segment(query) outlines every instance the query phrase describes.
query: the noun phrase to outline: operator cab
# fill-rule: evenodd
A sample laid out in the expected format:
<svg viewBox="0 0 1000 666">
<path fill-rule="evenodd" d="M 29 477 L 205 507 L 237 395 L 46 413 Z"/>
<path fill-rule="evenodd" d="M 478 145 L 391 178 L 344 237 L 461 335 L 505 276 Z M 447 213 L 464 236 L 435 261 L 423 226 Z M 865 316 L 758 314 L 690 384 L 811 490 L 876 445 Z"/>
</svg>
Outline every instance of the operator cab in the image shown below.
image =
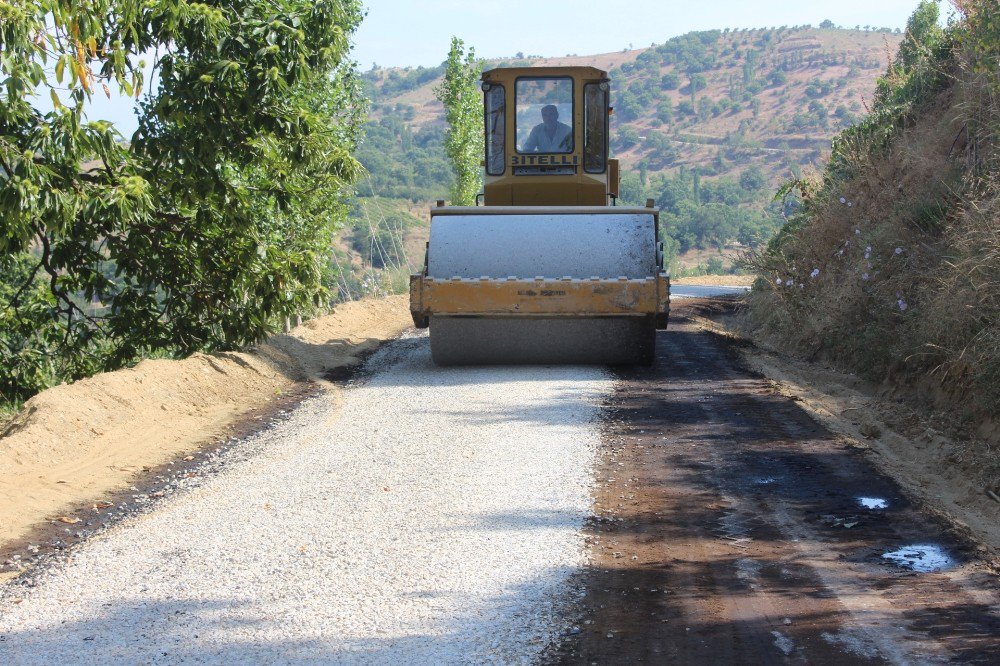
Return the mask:
<svg viewBox="0 0 1000 666">
<path fill-rule="evenodd" d="M 590 67 L 550 67 L 546 68 L 500 68 L 484 72 L 482 79 L 484 98 L 486 159 L 485 206 L 610 206 L 618 194 L 618 161 L 608 159 L 609 147 L 610 84 L 606 72 Z"/>
</svg>

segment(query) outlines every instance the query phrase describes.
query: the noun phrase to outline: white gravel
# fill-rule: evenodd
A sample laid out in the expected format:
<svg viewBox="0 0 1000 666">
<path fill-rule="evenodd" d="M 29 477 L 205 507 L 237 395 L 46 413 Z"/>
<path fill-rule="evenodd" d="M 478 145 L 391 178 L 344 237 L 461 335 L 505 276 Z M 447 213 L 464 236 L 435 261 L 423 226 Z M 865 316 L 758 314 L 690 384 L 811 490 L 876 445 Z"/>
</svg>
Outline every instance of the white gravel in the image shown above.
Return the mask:
<svg viewBox="0 0 1000 666">
<path fill-rule="evenodd" d="M 597 367 L 439 369 L 430 362 L 426 337 L 396 342 L 372 360 L 382 368 L 371 378 L 346 391 L 340 411 L 328 396 L 307 401 L 287 422 L 248 445 L 251 455 L 234 455 L 230 465 L 195 488 L 161 501 L 153 512 L 130 519 L 75 551 L 71 561 L 49 570 L 27 594 L 7 586 L 0 609 L 0 663 L 204 663 L 279 662 L 414 663 L 514 663 L 530 661 L 567 625 L 557 616 L 571 591 L 568 577 L 583 564 L 582 522 L 589 513 L 590 470 L 597 440 L 594 424 L 599 400 L 611 389 L 611 379 Z"/>
</svg>

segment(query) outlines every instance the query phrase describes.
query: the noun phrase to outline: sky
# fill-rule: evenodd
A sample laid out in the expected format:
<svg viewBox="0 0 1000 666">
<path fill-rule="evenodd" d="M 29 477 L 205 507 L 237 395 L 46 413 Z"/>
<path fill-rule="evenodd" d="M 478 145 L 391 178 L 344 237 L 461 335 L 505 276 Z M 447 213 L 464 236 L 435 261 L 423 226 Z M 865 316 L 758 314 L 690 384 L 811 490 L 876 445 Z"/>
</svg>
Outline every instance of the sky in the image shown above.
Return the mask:
<svg viewBox="0 0 1000 666">
<path fill-rule="evenodd" d="M 368 15 L 355 37 L 355 58 L 365 70 L 375 63 L 381 66 L 432 66 L 440 64 L 446 57 L 452 35 L 460 37 L 483 58 L 510 57 L 518 52 L 546 57 L 608 53 L 630 47 L 641 48 L 694 30 L 773 27 L 810 24 L 817 27 L 825 18 L 845 27 L 872 25 L 878 27 L 905 28 L 906 21 L 917 5 L 919 0 L 700 0 L 621 0 L 605 3 L 558 0 L 508 0 L 497 2 L 459 0 L 364 0 Z"/>
<path fill-rule="evenodd" d="M 612 3 L 576 3 L 565 0 L 504 0 L 491 2 L 467 0 L 364 0 L 368 14 L 354 37 L 354 58 L 364 70 L 376 63 L 380 66 L 438 66 L 445 58 L 453 35 L 460 37 L 482 57 L 510 57 L 521 51 L 527 55 L 554 56 L 598 54 L 648 46 L 694 30 L 788 26 L 810 24 L 816 26 L 827 19 L 845 27 L 864 26 L 903 28 L 919 0 L 700 0 L 618 0 Z M 87 116 L 113 121 L 127 138 L 136 128 L 132 102 L 114 91 L 110 100 L 97 93 Z"/>
</svg>

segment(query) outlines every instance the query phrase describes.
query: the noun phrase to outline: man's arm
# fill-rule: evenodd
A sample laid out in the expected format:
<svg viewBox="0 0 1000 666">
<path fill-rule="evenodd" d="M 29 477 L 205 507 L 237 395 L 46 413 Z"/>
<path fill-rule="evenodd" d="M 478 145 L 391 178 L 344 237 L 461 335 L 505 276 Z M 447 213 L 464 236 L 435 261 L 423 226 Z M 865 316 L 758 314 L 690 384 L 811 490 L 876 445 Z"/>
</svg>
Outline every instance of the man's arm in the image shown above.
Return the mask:
<svg viewBox="0 0 1000 666">
<path fill-rule="evenodd" d="M 538 137 L 537 133 L 542 125 L 537 125 L 530 131 L 529 135 L 524 144 L 521 148 L 521 152 L 534 152 L 538 150 Z"/>
</svg>

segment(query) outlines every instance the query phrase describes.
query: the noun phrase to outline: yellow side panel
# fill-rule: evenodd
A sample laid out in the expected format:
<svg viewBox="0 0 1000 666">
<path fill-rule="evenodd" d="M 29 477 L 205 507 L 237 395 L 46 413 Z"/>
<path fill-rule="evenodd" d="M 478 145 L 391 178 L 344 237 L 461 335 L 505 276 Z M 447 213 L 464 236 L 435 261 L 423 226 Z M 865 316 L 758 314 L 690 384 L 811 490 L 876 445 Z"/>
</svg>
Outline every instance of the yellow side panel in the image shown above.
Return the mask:
<svg viewBox="0 0 1000 666">
<path fill-rule="evenodd" d="M 496 185 L 486 184 L 484 191 L 484 206 L 509 206 L 513 205 L 512 192 L 512 188 L 510 184 L 502 185 Z"/>
<path fill-rule="evenodd" d="M 427 316 L 434 314 L 469 315 L 567 315 L 574 316 L 617 315 L 653 315 L 669 310 L 669 290 L 665 275 L 642 279 L 572 279 L 550 280 L 455 279 L 441 280 L 416 275 L 411 285 L 411 308 L 416 315 Z"/>
<path fill-rule="evenodd" d="M 512 205 L 517 206 L 579 206 L 577 182 L 559 182 L 552 180 L 547 181 L 545 176 L 528 178 L 524 176 L 512 185 Z"/>
</svg>

